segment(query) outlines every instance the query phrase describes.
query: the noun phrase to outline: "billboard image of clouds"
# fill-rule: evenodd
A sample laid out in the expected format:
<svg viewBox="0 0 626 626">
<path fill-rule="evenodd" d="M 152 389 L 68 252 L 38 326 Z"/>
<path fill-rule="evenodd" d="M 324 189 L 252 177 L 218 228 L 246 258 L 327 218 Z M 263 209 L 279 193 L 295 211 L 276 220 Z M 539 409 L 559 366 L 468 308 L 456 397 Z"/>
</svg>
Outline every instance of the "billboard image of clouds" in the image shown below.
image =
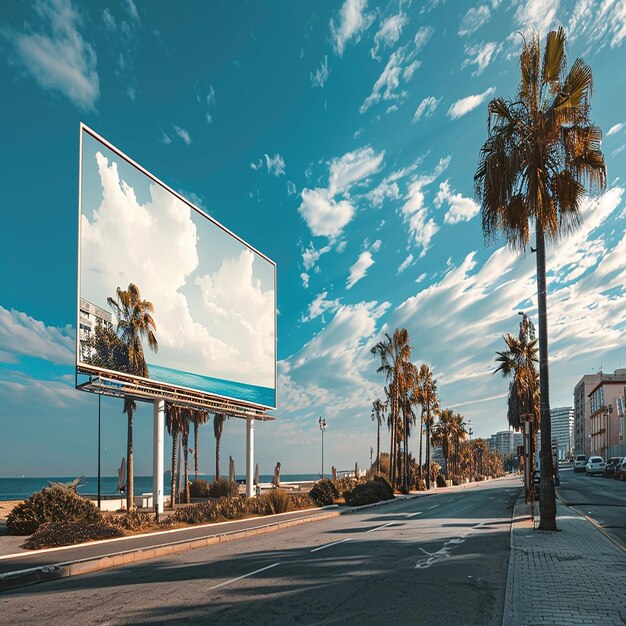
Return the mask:
<svg viewBox="0 0 626 626">
<path fill-rule="evenodd" d="M 135 285 L 142 300 L 151 303 L 152 331 L 159 350 L 151 349 L 145 333 L 141 342 L 148 379 L 266 408 L 276 408 L 276 327 L 275 264 L 132 162 L 84 126 L 81 130 L 81 174 L 79 246 L 79 326 L 76 364 L 136 375 L 129 363 L 129 337 L 124 332 L 124 316 L 108 299 L 118 301 L 117 290 L 128 291 L 130 285 Z"/>
</svg>

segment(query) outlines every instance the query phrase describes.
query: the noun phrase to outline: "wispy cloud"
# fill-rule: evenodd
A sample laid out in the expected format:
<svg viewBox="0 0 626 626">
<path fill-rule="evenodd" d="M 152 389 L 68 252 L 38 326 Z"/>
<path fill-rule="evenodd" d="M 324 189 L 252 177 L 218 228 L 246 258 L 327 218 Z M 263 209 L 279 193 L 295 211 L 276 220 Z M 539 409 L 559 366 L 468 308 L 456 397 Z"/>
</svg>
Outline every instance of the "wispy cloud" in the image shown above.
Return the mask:
<svg viewBox="0 0 626 626">
<path fill-rule="evenodd" d="M 267 169 L 268 173 L 278 177 L 285 174 L 285 162 L 281 155 L 277 153 L 271 157 L 267 154 L 264 155 Z"/>
<path fill-rule="evenodd" d="M 371 26 L 375 18 L 374 13 L 367 13 L 367 0 L 345 0 L 336 17 L 330 20 L 330 27 L 332 40 L 335 51 L 339 56 L 343 55 L 346 46 L 352 39 L 356 42 L 360 41 L 361 34 Z"/>
<path fill-rule="evenodd" d="M 205 100 L 206 104 L 206 120 L 209 125 L 213 122 L 213 115 L 212 110 L 215 106 L 216 102 L 216 98 L 214 88 L 211 84 L 208 93 Z"/>
<path fill-rule="evenodd" d="M 5 31 L 5 35 L 12 45 L 16 61 L 24 67 L 43 89 L 61 93 L 82 110 L 95 110 L 95 106 L 100 94 L 99 77 L 97 71 L 97 59 L 94 47 L 86 41 L 81 31 L 83 26 L 83 21 L 80 14 L 69 0 L 53 0 L 47 3 L 37 2 L 34 7 L 38 20 L 37 26 L 28 23 L 22 32 Z"/>
<path fill-rule="evenodd" d="M 310 78 L 312 87 L 318 87 L 323 88 L 325 84 L 328 79 L 330 73 L 328 63 L 328 59 L 327 55 L 324 55 L 324 60 L 321 62 L 321 66 L 314 72 L 310 72 Z"/>
<path fill-rule="evenodd" d="M 614 125 L 607 131 L 606 135 L 607 137 L 618 133 L 626 126 L 626 123 L 619 123 Z"/>
<path fill-rule="evenodd" d="M 186 129 L 176 125 L 173 125 L 173 128 L 176 134 L 185 144 L 190 145 L 192 142 L 192 140 L 189 133 Z"/>
<path fill-rule="evenodd" d="M 444 217 L 444 221 L 449 224 L 455 224 L 464 221 L 469 221 L 480 212 L 480 206 L 472 199 L 453 192 L 450 188 L 449 181 L 446 180 L 440 184 L 438 192 L 435 197 L 434 202 L 435 206 L 439 208 L 446 202 L 449 208 Z"/>
<path fill-rule="evenodd" d="M 457 101 L 451 105 L 448 111 L 448 116 L 452 119 L 456 119 L 465 115 L 479 106 L 492 94 L 495 92 L 495 88 L 491 87 L 484 92 L 480 94 L 468 96 Z"/>
<path fill-rule="evenodd" d="M 374 264 L 374 260 L 370 251 L 366 250 L 360 254 L 357 260 L 350 268 L 350 272 L 346 284 L 346 289 L 350 289 L 367 274 L 367 270 Z"/>
<path fill-rule="evenodd" d="M 518 5 L 515 15 L 515 19 L 519 28 L 524 31 L 535 30 L 540 33 L 547 33 L 555 21 L 560 4 L 560 0 L 522 0 Z"/>
<path fill-rule="evenodd" d="M 403 272 L 405 270 L 413 263 L 414 259 L 413 254 L 410 253 L 399 266 L 397 272 L 399 274 Z"/>
<path fill-rule="evenodd" d="M 380 47 L 387 48 L 397 43 L 400 38 L 403 29 L 408 22 L 408 18 L 404 13 L 400 12 L 399 13 L 388 17 L 382 21 L 381 25 L 374 37 L 374 46 L 371 50 L 371 56 L 375 59 L 379 59 L 378 55 Z"/>
<path fill-rule="evenodd" d="M 323 315 L 327 311 L 334 312 L 340 307 L 340 300 L 336 299 L 328 300 L 328 291 L 323 291 L 315 297 L 315 298 L 309 305 L 307 314 L 301 317 L 301 321 L 305 323 Z"/>
<path fill-rule="evenodd" d="M 463 68 L 469 65 L 473 65 L 476 66 L 476 70 L 472 74 L 472 76 L 479 76 L 497 55 L 499 50 L 498 45 L 494 42 L 488 42 L 473 46 L 466 46 L 465 51 L 466 57 L 461 67 Z"/>
<path fill-rule="evenodd" d="M 491 16 L 491 12 L 488 5 L 481 5 L 479 6 L 470 8 L 463 18 L 459 27 L 458 33 L 461 37 L 469 35 L 475 32 L 485 24 L 488 22 Z"/>
<path fill-rule="evenodd" d="M 438 99 L 433 96 L 428 96 L 421 101 L 416 110 L 413 117 L 412 123 L 416 123 L 423 117 L 428 117 L 433 114 L 438 105 L 441 100 L 441 98 Z"/>
</svg>

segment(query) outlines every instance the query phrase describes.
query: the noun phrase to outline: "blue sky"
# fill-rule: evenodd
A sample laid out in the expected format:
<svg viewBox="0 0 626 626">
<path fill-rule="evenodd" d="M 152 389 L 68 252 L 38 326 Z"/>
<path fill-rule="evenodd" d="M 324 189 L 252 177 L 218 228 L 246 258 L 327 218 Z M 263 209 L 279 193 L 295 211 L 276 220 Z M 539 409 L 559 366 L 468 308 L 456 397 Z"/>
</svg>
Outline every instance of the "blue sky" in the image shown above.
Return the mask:
<svg viewBox="0 0 626 626">
<path fill-rule="evenodd" d="M 516 330 L 519 309 L 536 316 L 533 255 L 513 255 L 500 241 L 484 244 L 472 183 L 479 149 L 486 136 L 486 104 L 492 96 L 513 96 L 518 80 L 519 32 L 546 31 L 561 23 L 569 34 L 569 60 L 583 55 L 594 71 L 593 118 L 603 130 L 609 182 L 606 193 L 585 203 L 582 229 L 550 249 L 548 260 L 552 406 L 571 404 L 573 387 L 582 374 L 626 365 L 624 182 L 626 119 L 620 104 L 626 91 L 626 10 L 621 2 L 583 0 L 372 2 L 192 2 L 173 10 L 171 3 L 131 0 L 93 5 L 57 1 L 2 4 L 0 83 L 3 94 L 3 217 L 0 288 L 0 475 L 94 474 L 97 399 L 73 390 L 79 121 L 85 123 L 278 264 L 278 420 L 256 428 L 256 452 L 263 474 L 281 459 L 285 473 L 319 471 L 319 415 L 328 419 L 325 458 L 339 468 L 366 465 L 376 432 L 369 417 L 371 403 L 383 390 L 369 349 L 383 331 L 403 325 L 410 330 L 415 362 L 429 362 L 439 380 L 442 404 L 462 412 L 482 437 L 505 427 L 507 381 L 492 375 L 494 352 L 502 348 L 502 333 Z M 125 424 L 120 401 L 105 400 L 104 471 L 112 474 L 125 450 Z M 151 469 L 151 410 L 146 404 L 137 415 L 136 458 L 139 474 Z M 243 470 L 244 430 L 240 420 L 228 420 L 222 450 Z M 201 468 L 211 471 L 214 444 L 210 427 L 203 432 Z"/>
</svg>

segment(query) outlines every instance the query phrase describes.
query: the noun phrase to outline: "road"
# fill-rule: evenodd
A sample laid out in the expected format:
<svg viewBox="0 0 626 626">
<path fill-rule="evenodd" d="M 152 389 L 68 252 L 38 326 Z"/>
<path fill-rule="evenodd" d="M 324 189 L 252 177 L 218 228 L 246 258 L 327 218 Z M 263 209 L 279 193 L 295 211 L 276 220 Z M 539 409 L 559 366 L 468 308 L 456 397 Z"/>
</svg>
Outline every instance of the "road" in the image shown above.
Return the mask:
<svg viewBox="0 0 626 626">
<path fill-rule="evenodd" d="M 601 476 L 587 476 L 583 473 L 574 473 L 571 466 L 560 467 L 561 486 L 557 488 L 557 493 L 564 503 L 575 508 L 595 521 L 611 538 L 617 542 L 626 550 L 626 482 L 617 481 L 613 479 L 606 479 Z"/>
<path fill-rule="evenodd" d="M 520 479 L 502 479 L 476 487 L 403 500 L 348 515 L 128 566 L 20 589 L 0 595 L 0 624 L 115 624 L 212 622 L 233 624 L 298 623 L 356 623 L 501 624 L 509 554 L 509 531 L 513 505 L 520 491 Z"/>
</svg>

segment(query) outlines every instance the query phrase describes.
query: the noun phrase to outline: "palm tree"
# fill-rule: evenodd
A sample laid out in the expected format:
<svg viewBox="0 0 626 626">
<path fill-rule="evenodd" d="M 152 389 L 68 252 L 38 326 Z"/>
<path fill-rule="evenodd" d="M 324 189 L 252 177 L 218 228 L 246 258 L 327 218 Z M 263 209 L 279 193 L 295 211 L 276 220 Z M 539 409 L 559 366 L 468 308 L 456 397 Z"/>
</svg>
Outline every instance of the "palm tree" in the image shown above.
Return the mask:
<svg viewBox="0 0 626 626">
<path fill-rule="evenodd" d="M 431 431 L 434 421 L 434 417 L 439 413 L 439 407 L 437 393 L 437 381 L 433 377 L 432 369 L 426 364 L 421 364 L 419 371 L 419 386 L 420 390 L 418 395 L 422 408 L 422 420 L 426 427 L 426 464 L 427 478 L 426 483 L 427 489 L 430 489 L 430 453 Z M 421 461 L 421 443 L 420 445 L 420 463 Z"/>
<path fill-rule="evenodd" d="M 172 454 L 171 477 L 171 504 L 173 509 L 177 497 L 176 478 L 176 470 L 178 441 L 179 435 L 183 429 L 182 409 L 178 406 L 170 403 L 166 403 L 165 425 L 168 432 L 172 437 Z"/>
<path fill-rule="evenodd" d="M 377 441 L 376 464 L 376 472 L 380 474 L 380 428 L 385 420 L 385 414 L 387 410 L 388 404 L 387 402 L 383 403 L 379 398 L 373 402 L 371 416 L 372 421 L 377 421 Z"/>
<path fill-rule="evenodd" d="M 414 395 L 419 375 L 419 370 L 412 362 L 406 361 L 400 371 L 400 407 L 402 411 L 402 418 L 403 446 L 404 450 L 403 461 L 403 488 L 406 493 L 410 486 L 409 458 L 408 447 L 409 439 L 411 432 L 411 425 L 415 425 L 416 421 L 416 416 L 413 408 L 416 403 Z"/>
<path fill-rule="evenodd" d="M 529 41 L 524 40 L 520 57 L 521 79 L 515 100 L 495 99 L 488 104 L 488 138 L 482 148 L 475 177 L 476 193 L 481 201 L 483 233 L 488 240 L 501 230 L 514 249 L 525 250 L 530 238 L 530 222 L 535 224 L 539 331 L 541 426 L 541 451 L 540 530 L 556 530 L 556 509 L 551 448 L 546 290 L 545 239 L 555 241 L 562 235 L 577 227 L 580 221 L 580 206 L 588 186 L 590 190 L 603 190 L 606 184 L 606 169 L 601 147 L 602 132 L 590 120 L 590 101 L 593 85 L 591 68 L 578 58 L 566 74 L 565 39 L 564 29 L 549 32 L 542 59 L 538 35 L 533 35 Z"/>
<path fill-rule="evenodd" d="M 147 339 L 149 346 L 154 352 L 158 352 L 158 343 L 154 333 L 156 326 L 151 314 L 153 310 L 153 304 L 146 300 L 142 300 L 139 290 L 136 285 L 130 283 L 127 290 L 122 290 L 118 287 L 116 293 L 118 299 L 107 298 L 107 302 L 114 310 L 117 320 L 117 331 L 126 348 L 128 359 L 128 373 L 143 377 L 148 377 L 148 370 L 143 351 L 142 340 Z M 133 417 L 136 407 L 134 400 L 125 397 L 123 411 L 128 415 L 128 429 L 127 488 L 127 510 L 131 510 L 133 506 L 134 488 L 134 465 L 132 439 L 133 431 Z"/>
<path fill-rule="evenodd" d="M 193 409 L 186 408 L 181 410 L 182 424 L 182 428 L 181 432 L 182 438 L 182 443 L 184 459 L 184 472 L 183 476 L 184 484 L 185 503 L 188 504 L 190 501 L 189 476 L 189 427 L 193 414 Z"/>
<path fill-rule="evenodd" d="M 376 372 L 383 373 L 388 383 L 388 388 L 390 396 L 389 427 L 391 432 L 390 451 L 390 481 L 393 487 L 396 487 L 398 428 L 400 397 L 400 382 L 402 368 L 410 359 L 411 348 L 409 344 L 409 335 L 407 329 L 396 329 L 391 337 L 387 332 L 384 339 L 371 348 L 371 353 L 379 357 L 381 363 Z"/>
<path fill-rule="evenodd" d="M 198 481 L 198 463 L 199 465 L 198 456 L 198 434 L 199 426 L 206 423 L 209 419 L 209 415 L 207 411 L 201 410 L 193 410 L 191 417 L 194 428 L 194 460 L 195 480 Z"/>
<path fill-rule="evenodd" d="M 458 480 L 460 473 L 459 456 L 461 444 L 467 434 L 466 425 L 464 421 L 464 416 L 461 414 L 454 414 L 454 426 L 453 430 L 454 434 L 454 444 L 455 454 L 454 473 Z"/>
<path fill-rule="evenodd" d="M 215 413 L 213 421 L 214 429 L 214 433 L 216 441 L 216 459 L 215 480 L 220 480 L 220 447 L 221 439 L 223 428 L 224 423 L 227 418 L 226 414 L 220 413 Z"/>
<path fill-rule="evenodd" d="M 446 479 L 450 479 L 450 458 L 452 445 L 454 434 L 455 423 L 453 410 L 446 409 L 441 412 L 439 417 L 439 421 L 434 428 L 432 438 L 433 444 L 441 446 L 443 455 L 445 462 Z"/>
</svg>

